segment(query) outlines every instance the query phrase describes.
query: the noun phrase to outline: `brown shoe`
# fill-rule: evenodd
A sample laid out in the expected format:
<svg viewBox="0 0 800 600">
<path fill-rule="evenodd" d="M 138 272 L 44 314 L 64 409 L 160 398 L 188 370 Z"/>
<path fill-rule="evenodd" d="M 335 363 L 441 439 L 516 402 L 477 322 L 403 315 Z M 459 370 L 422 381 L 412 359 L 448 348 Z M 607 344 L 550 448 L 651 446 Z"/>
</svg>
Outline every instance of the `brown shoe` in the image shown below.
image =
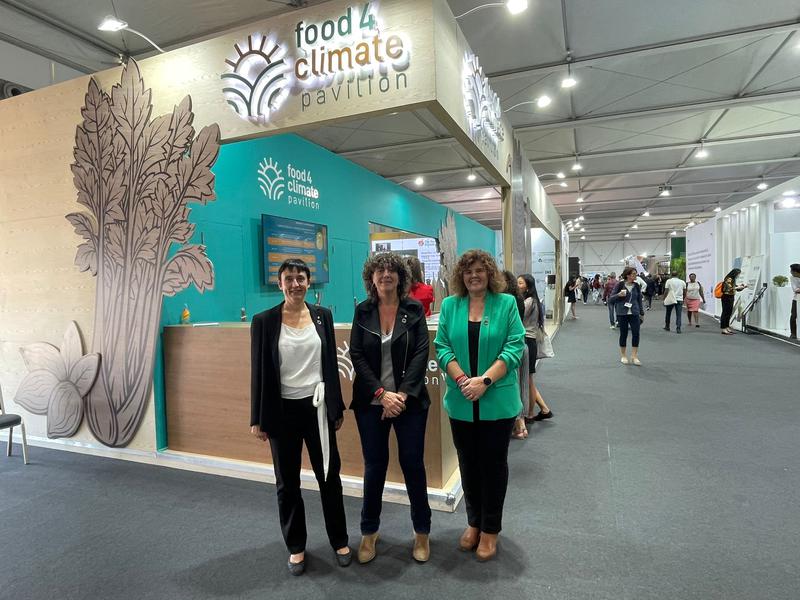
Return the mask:
<svg viewBox="0 0 800 600">
<path fill-rule="evenodd" d="M 497 544 L 498 534 L 490 534 L 481 532 L 480 537 L 480 541 L 476 550 L 476 556 L 478 560 L 482 562 L 490 560 L 496 556 L 497 552 Z"/>
<path fill-rule="evenodd" d="M 462 551 L 472 552 L 478 544 L 480 535 L 480 530 L 475 527 L 467 527 L 460 539 L 459 546 Z"/>
<path fill-rule="evenodd" d="M 358 561 L 362 564 L 372 561 L 376 555 L 376 545 L 380 535 L 377 533 L 367 535 L 363 535 L 360 544 L 358 551 Z"/>
<path fill-rule="evenodd" d="M 414 544 L 412 554 L 413 558 L 418 562 L 423 563 L 428 561 L 430 557 L 429 535 L 425 534 L 415 533 Z"/>
</svg>

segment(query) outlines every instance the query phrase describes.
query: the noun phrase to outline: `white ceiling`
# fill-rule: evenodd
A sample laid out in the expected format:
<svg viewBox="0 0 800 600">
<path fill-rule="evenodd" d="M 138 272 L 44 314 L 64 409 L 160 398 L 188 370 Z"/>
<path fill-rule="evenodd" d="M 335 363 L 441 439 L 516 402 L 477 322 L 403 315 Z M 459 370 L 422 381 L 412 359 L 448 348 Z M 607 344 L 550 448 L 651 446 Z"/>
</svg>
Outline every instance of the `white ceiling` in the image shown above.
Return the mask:
<svg viewBox="0 0 800 600">
<path fill-rule="evenodd" d="M 800 5 L 794 0 L 766 0 L 754 3 L 707 0 L 529 0 L 529 10 L 514 18 L 503 8 L 484 9 L 463 18 L 460 24 L 506 108 L 548 94 L 554 101 L 545 110 L 528 103 L 507 113 L 540 178 L 566 221 L 583 213 L 587 239 L 666 236 L 672 230 L 711 216 L 716 205 L 726 208 L 754 194 L 762 176 L 772 187 L 800 174 Z M 294 9 L 296 2 L 272 0 L 170 0 L 85 0 L 77 2 L 38 0 L 0 0 L 0 39 L 87 73 L 109 67 L 120 53 L 141 56 L 151 52 L 144 41 L 129 33 L 101 33 L 94 28 L 103 15 L 114 13 L 167 48 L 181 46 L 258 19 Z M 415 111 L 321 128 L 304 136 L 378 173 L 414 188 L 413 177 L 424 174 L 423 193 L 494 228 L 500 228 L 500 198 L 492 182 L 427 111 Z M 457 15 L 480 4 L 482 0 L 449 0 Z M 579 83 L 570 90 L 561 90 L 560 82 L 569 72 Z M 710 155 L 703 160 L 694 156 L 701 139 Z M 659 185 L 672 185 L 670 198 L 658 197 Z M 583 168 L 579 174 L 569 170 L 577 157 Z M 563 189 L 553 173 L 565 172 Z M 477 176 L 473 183 L 466 179 L 472 170 Z"/>
</svg>

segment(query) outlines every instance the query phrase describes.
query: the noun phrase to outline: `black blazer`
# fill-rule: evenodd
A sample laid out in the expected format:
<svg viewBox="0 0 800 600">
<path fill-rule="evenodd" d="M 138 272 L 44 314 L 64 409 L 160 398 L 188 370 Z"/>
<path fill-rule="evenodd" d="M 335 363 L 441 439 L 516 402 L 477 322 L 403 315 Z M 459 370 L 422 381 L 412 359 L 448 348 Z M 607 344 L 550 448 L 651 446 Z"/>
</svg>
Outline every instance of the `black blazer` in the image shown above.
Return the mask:
<svg viewBox="0 0 800 600">
<path fill-rule="evenodd" d="M 407 298 L 400 301 L 391 342 L 393 370 L 396 390 L 407 394 L 406 406 L 408 410 L 423 410 L 431 404 L 425 383 L 425 376 L 429 354 L 429 339 L 423 306 L 415 299 Z M 372 402 L 375 392 L 382 387 L 380 380 L 381 364 L 381 349 L 380 318 L 377 304 L 369 299 L 357 305 L 351 332 L 350 357 L 354 368 L 353 399 L 350 408 L 355 410 L 367 408 Z"/>
<path fill-rule="evenodd" d="M 271 435 L 278 433 L 284 424 L 283 401 L 281 397 L 280 364 L 278 344 L 282 321 L 282 310 L 284 303 L 280 304 L 266 311 L 256 314 L 253 318 L 251 326 L 251 425 L 260 425 L 261 430 Z M 327 414 L 330 421 L 335 421 L 343 416 L 344 406 L 339 378 L 337 354 L 332 314 L 328 308 L 306 304 L 310 312 L 312 321 L 321 340 L 321 357 Z"/>
</svg>

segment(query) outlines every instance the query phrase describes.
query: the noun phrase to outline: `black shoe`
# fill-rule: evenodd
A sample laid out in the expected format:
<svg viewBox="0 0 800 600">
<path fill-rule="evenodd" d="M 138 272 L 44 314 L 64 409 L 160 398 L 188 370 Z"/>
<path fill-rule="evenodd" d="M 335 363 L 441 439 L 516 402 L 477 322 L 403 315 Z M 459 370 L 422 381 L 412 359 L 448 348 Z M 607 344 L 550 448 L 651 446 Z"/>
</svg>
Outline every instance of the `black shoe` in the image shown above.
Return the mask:
<svg viewBox="0 0 800 600">
<path fill-rule="evenodd" d="M 546 413 L 540 412 L 532 419 L 535 421 L 540 421 L 552 418 L 553 414 L 552 410 Z"/>
<path fill-rule="evenodd" d="M 336 552 L 334 552 L 337 562 L 340 567 L 347 567 L 351 564 L 352 560 L 352 551 L 348 548 L 348 553 L 343 555 Z"/>
<path fill-rule="evenodd" d="M 670 330 L 669 326 L 665 326 L 663 329 L 666 331 L 670 331 Z"/>
<path fill-rule="evenodd" d="M 303 574 L 305 570 L 305 559 L 299 563 L 293 563 L 290 561 L 287 562 L 287 566 L 289 573 L 293 576 L 299 576 Z"/>
<path fill-rule="evenodd" d="M 676 333 L 679 334 L 681 334 L 681 330 L 679 327 L 677 330 L 676 328 Z"/>
</svg>

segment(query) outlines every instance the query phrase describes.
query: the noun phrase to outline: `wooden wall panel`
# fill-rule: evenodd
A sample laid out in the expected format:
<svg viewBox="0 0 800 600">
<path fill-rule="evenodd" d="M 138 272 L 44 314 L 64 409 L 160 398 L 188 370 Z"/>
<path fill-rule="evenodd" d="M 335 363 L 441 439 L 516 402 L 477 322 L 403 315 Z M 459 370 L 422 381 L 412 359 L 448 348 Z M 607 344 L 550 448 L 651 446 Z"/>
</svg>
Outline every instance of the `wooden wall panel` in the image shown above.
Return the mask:
<svg viewBox="0 0 800 600">
<path fill-rule="evenodd" d="M 170 449 L 205 455 L 266 463 L 271 463 L 269 444 L 257 440 L 249 433 L 250 411 L 250 328 L 233 326 L 198 328 L 187 326 L 176 326 L 165 329 L 164 344 L 168 435 Z M 428 385 L 432 403 L 428 421 L 425 459 L 429 487 L 441 488 L 457 467 L 448 423 L 441 406 L 441 384 Z M 363 464 L 360 440 L 352 411 L 346 411 L 344 425 L 337 435 L 343 475 L 363 477 Z M 390 464 L 387 481 L 403 482 L 397 458 L 396 442 L 392 433 L 390 448 Z M 351 402 L 351 381 L 345 376 L 341 380 L 346 406 Z M 349 327 L 337 327 L 337 340 L 340 347 L 349 339 Z M 441 382 L 439 369 L 427 373 Z M 311 468 L 304 451 L 304 468 Z"/>
</svg>

